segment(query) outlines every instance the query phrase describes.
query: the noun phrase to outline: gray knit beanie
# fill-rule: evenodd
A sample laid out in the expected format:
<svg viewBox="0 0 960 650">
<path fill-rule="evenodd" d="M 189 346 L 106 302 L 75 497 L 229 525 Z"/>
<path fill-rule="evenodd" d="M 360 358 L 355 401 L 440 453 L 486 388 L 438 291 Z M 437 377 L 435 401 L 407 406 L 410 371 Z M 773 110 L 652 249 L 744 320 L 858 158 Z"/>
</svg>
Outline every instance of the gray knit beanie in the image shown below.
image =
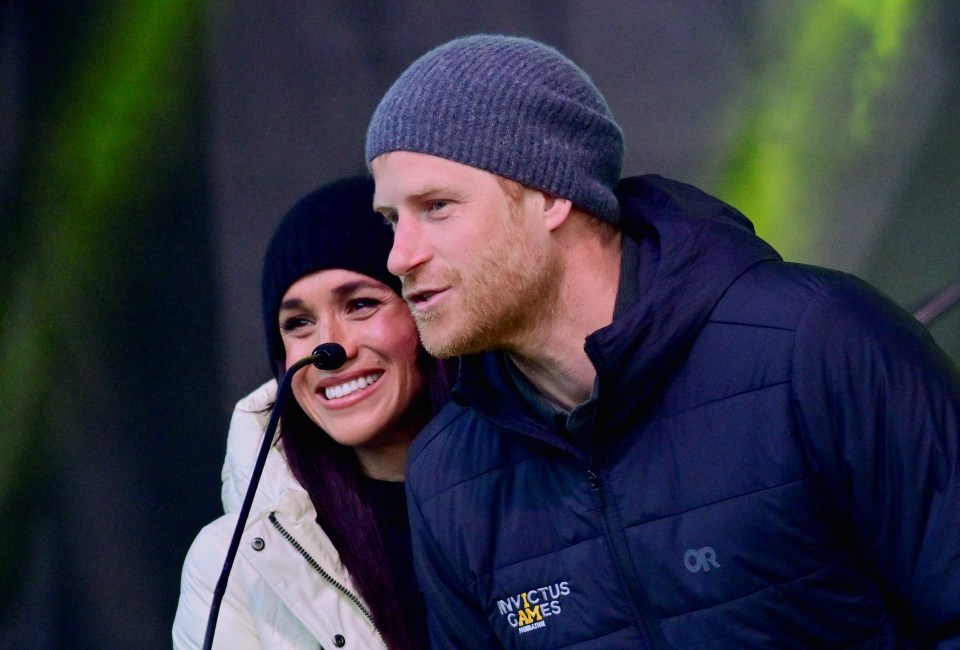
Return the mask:
<svg viewBox="0 0 960 650">
<path fill-rule="evenodd" d="M 476 35 L 455 39 L 424 54 L 399 77 L 380 102 L 368 127 L 365 152 L 367 164 L 380 154 L 397 150 L 429 154 L 482 169 L 573 202 L 577 207 L 614 224 L 619 223 L 619 206 L 613 190 L 620 177 L 623 154 L 623 135 L 604 98 L 583 70 L 552 47 L 526 38 L 495 35 Z"/>
</svg>

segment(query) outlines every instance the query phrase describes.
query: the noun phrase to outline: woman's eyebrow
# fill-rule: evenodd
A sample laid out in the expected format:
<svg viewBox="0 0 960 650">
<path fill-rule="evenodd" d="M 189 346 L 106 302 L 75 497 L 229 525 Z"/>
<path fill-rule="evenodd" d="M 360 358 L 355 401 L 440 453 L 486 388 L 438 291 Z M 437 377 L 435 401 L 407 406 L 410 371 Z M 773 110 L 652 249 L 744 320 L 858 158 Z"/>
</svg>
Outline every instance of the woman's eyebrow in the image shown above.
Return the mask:
<svg viewBox="0 0 960 650">
<path fill-rule="evenodd" d="M 303 307 L 304 303 L 301 299 L 297 298 L 293 298 L 282 302 L 279 307 L 279 311 L 288 310 L 299 309 Z"/>
<path fill-rule="evenodd" d="M 383 290 L 388 288 L 385 285 L 378 281 L 371 279 L 358 279 L 358 280 L 347 282 L 336 287 L 332 292 L 335 296 L 342 297 L 353 293 L 359 290 L 369 289 L 370 290 Z"/>
<path fill-rule="evenodd" d="M 331 289 L 331 294 L 339 299 L 361 290 L 391 290 L 387 286 L 380 282 L 371 278 L 364 278 L 346 282 Z M 305 305 L 304 299 L 298 298 L 292 298 L 282 302 L 279 307 L 279 311 L 302 309 Z"/>
</svg>

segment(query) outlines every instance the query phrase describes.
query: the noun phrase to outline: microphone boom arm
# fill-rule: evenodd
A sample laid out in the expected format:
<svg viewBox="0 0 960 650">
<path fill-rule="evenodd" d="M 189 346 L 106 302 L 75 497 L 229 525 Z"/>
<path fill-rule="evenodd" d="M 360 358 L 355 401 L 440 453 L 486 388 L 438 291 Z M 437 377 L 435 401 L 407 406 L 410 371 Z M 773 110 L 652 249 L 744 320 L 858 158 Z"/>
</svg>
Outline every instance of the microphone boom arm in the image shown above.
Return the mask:
<svg viewBox="0 0 960 650">
<path fill-rule="evenodd" d="M 334 369 L 339 367 L 345 362 L 345 353 L 342 347 L 335 343 L 328 343 L 317 346 L 312 355 L 295 362 L 284 374 L 279 383 L 274 403 L 240 511 L 238 521 L 229 545 L 224 565 L 214 591 L 203 644 L 204 650 L 211 650 L 220 606 L 225 593 L 229 576 L 254 499 L 259 481 L 263 471 L 270 448 L 273 442 L 283 404 L 289 391 L 289 386 L 295 373 L 306 365 L 313 364 L 322 369 Z"/>
</svg>

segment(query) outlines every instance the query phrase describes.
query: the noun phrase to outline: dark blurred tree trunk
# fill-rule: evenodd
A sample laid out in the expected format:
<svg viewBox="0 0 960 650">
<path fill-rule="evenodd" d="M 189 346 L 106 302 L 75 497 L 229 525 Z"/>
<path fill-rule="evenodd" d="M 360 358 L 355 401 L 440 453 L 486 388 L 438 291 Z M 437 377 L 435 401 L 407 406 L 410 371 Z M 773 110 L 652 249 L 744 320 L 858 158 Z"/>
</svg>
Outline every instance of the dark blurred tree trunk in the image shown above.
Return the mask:
<svg viewBox="0 0 960 650">
<path fill-rule="evenodd" d="M 32 1 L 7 4 L 4 35 L 17 39 L 14 66 L 21 81 L 12 168 L 0 187 L 4 218 L 0 226 L 0 322 L 3 330 L 1 442 L 6 470 L 0 478 L 0 541 L 7 550 L 0 561 L 0 646 L 12 648 L 166 648 L 179 586 L 178 567 L 196 530 L 217 513 L 220 463 L 228 410 L 219 404 L 220 366 L 208 194 L 205 92 L 205 15 L 200 2 Z"/>
</svg>

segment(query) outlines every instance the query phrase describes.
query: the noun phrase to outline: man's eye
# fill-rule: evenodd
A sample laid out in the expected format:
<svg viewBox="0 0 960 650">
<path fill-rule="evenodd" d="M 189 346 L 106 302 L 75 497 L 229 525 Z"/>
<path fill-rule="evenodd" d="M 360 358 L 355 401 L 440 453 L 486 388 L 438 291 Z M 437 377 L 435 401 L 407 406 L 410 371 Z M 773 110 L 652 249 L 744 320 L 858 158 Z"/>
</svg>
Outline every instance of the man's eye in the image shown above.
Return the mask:
<svg viewBox="0 0 960 650">
<path fill-rule="evenodd" d="M 430 202 L 429 206 L 431 211 L 437 211 L 441 210 L 445 208 L 449 205 L 449 201 L 443 200 L 436 200 Z"/>
<path fill-rule="evenodd" d="M 383 218 L 385 223 L 393 229 L 395 230 L 397 224 L 398 218 L 396 213 L 391 211 L 381 211 L 381 215 Z"/>
</svg>

